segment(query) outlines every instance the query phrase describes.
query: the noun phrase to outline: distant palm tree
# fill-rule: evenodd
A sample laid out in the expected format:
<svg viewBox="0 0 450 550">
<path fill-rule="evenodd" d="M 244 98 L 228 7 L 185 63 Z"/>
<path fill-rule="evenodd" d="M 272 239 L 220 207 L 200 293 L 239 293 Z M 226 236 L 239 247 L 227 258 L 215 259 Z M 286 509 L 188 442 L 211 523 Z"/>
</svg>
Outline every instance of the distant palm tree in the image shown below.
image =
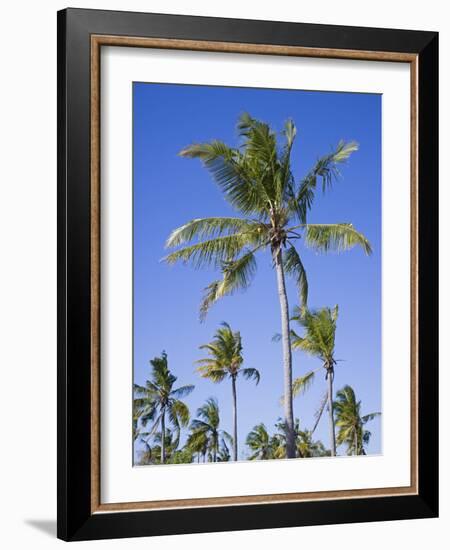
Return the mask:
<svg viewBox="0 0 450 550">
<path fill-rule="evenodd" d="M 299 430 L 297 437 L 297 449 L 300 457 L 304 458 L 330 456 L 330 451 L 326 449 L 323 443 L 319 440 L 313 440 L 313 432 L 309 430 Z"/>
<path fill-rule="evenodd" d="M 192 434 L 196 434 L 197 437 L 201 437 L 206 436 L 207 440 L 207 448 L 210 454 L 210 458 L 212 462 L 216 462 L 218 454 L 220 440 L 224 438 L 231 442 L 231 436 L 226 432 L 220 428 L 220 416 L 218 403 L 216 399 L 212 397 L 210 397 L 203 406 L 197 410 L 197 418 L 192 421 L 191 426 Z"/>
<path fill-rule="evenodd" d="M 238 147 L 232 148 L 218 140 L 190 146 L 181 151 L 180 156 L 200 159 L 210 172 L 230 204 L 243 217 L 218 217 L 195 219 L 174 230 L 166 242 L 167 247 L 182 247 L 164 258 L 170 265 L 179 261 L 190 262 L 197 268 L 211 265 L 221 270 L 222 278 L 211 283 L 206 289 L 200 312 L 203 317 L 211 305 L 222 297 L 249 286 L 256 270 L 255 252 L 269 250 L 275 268 L 280 306 L 282 335 L 285 421 L 287 428 L 287 458 L 295 457 L 294 418 L 292 400 L 292 364 L 288 300 L 284 275 L 292 276 L 298 287 L 302 302 L 306 305 L 308 285 L 306 273 L 295 243 L 301 242 L 317 251 L 347 250 L 358 244 L 369 254 L 371 250 L 368 240 L 349 223 L 319 224 L 307 224 L 307 213 L 312 205 L 318 181 L 325 191 L 338 175 L 337 166 L 346 161 L 358 147 L 355 142 L 340 142 L 334 150 L 320 158 L 303 179 L 295 180 L 291 168 L 291 152 L 296 134 L 296 127 L 291 120 L 286 121 L 282 134 L 284 143 L 278 144 L 276 133 L 265 123 L 243 114 L 238 121 L 238 131 L 241 142 Z"/>
<path fill-rule="evenodd" d="M 333 410 L 333 389 L 334 369 L 336 362 L 334 355 L 335 349 L 335 342 L 336 326 L 338 315 L 338 305 L 332 309 L 326 308 L 310 311 L 305 308 L 297 308 L 292 320 L 296 321 L 304 329 L 304 333 L 301 337 L 293 330 L 291 332 L 292 348 L 302 350 L 311 355 L 319 358 L 325 371 L 325 378 L 327 382 L 327 399 L 322 402 L 322 407 L 318 415 L 319 420 L 326 403 L 329 411 L 329 427 L 331 455 L 336 456 L 336 443 Z M 318 369 L 314 369 L 303 376 L 296 378 L 293 382 L 293 395 L 297 395 L 307 389 L 312 382 Z"/>
<path fill-rule="evenodd" d="M 205 430 L 191 430 L 187 440 L 186 445 L 192 452 L 192 453 L 197 455 L 197 462 L 200 462 L 201 457 L 205 463 L 206 456 L 208 449 L 208 436 Z"/>
<path fill-rule="evenodd" d="M 162 451 L 164 447 L 165 457 L 165 463 L 171 463 L 174 455 L 177 451 L 179 445 L 180 437 L 179 430 L 172 430 L 166 427 L 165 431 L 164 442 L 162 440 L 162 432 L 157 432 L 154 436 L 154 445 L 150 447 L 149 452 L 152 463 L 161 463 Z"/>
<path fill-rule="evenodd" d="M 368 444 L 372 433 L 364 428 L 365 424 L 381 414 L 380 412 L 372 413 L 362 416 L 360 415 L 361 401 L 357 401 L 352 387 L 347 385 L 337 392 L 334 407 L 336 418 L 336 425 L 338 429 L 337 440 L 338 445 L 347 444 L 347 455 L 357 455 L 366 454 L 364 446 Z"/>
<path fill-rule="evenodd" d="M 251 432 L 247 435 L 247 444 L 254 453 L 250 455 L 249 460 L 261 459 L 286 458 L 286 426 L 284 421 L 280 419 L 275 426 L 277 430 L 273 436 L 270 436 L 265 425 L 261 423 L 255 426 Z M 310 457 L 329 456 L 330 452 L 326 450 L 322 442 L 313 440 L 312 435 L 312 431 L 305 430 L 301 430 L 299 419 L 295 419 L 295 426 L 296 456 L 303 458 Z"/>
<path fill-rule="evenodd" d="M 229 448 L 224 439 L 223 437 L 220 442 L 219 452 L 218 453 L 217 458 L 217 462 L 226 462 L 230 461 L 231 456 L 229 450 Z"/>
<path fill-rule="evenodd" d="M 166 415 L 176 431 L 180 432 L 180 427 L 188 425 L 190 417 L 188 406 L 181 399 L 193 391 L 195 385 L 186 385 L 175 389 L 174 387 L 177 377 L 170 372 L 168 365 L 167 355 L 164 351 L 160 357 L 156 357 L 150 361 L 151 367 L 151 380 L 147 380 L 145 386 L 134 384 L 134 407 L 142 425 L 145 426 L 150 422 L 154 423 L 149 433 L 149 437 L 154 436 L 159 426 L 161 433 L 161 464 L 165 463 L 166 455 L 165 451 Z"/>
<path fill-rule="evenodd" d="M 229 324 L 222 322 L 222 327 L 218 329 L 212 342 L 200 346 L 200 349 L 208 351 L 208 357 L 195 362 L 200 365 L 196 370 L 202 377 L 210 380 L 215 383 L 220 383 L 226 378 L 230 378 L 232 389 L 233 421 L 233 460 L 237 462 L 238 452 L 237 421 L 237 397 L 236 382 L 239 375 L 241 375 L 246 379 L 254 379 L 258 385 L 261 376 L 256 368 L 242 368 L 243 360 L 242 349 L 242 340 L 239 332 L 233 332 Z"/>
<path fill-rule="evenodd" d="M 247 437 L 246 443 L 252 452 L 248 460 L 264 460 L 274 458 L 274 442 L 267 430 L 266 426 L 262 422 L 254 427 Z"/>
</svg>

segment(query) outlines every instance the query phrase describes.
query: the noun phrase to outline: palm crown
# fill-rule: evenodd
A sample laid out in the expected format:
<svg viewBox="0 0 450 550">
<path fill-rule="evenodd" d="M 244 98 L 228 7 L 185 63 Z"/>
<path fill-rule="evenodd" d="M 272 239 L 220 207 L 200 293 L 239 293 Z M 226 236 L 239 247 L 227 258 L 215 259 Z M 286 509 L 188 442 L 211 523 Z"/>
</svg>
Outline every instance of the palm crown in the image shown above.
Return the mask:
<svg viewBox="0 0 450 550">
<path fill-rule="evenodd" d="M 193 391 L 195 385 L 187 385 L 174 388 L 177 377 L 170 372 L 168 365 L 167 355 L 164 351 L 160 357 L 156 357 L 150 361 L 151 367 L 151 380 L 147 380 L 145 386 L 134 384 L 134 407 L 142 425 L 145 426 L 150 422 L 154 423 L 148 434 L 150 438 L 160 426 L 161 428 L 161 462 L 165 463 L 166 414 L 177 432 L 179 432 L 181 426 L 187 426 L 190 418 L 189 410 L 187 406 L 181 399 Z"/>
<path fill-rule="evenodd" d="M 290 163 L 291 153 L 296 134 L 296 127 L 291 120 L 286 121 L 283 132 L 284 143 L 280 148 L 277 143 L 276 135 L 267 124 L 245 114 L 240 117 L 237 128 L 242 145 L 233 149 L 217 139 L 208 143 L 191 145 L 180 152 L 181 156 L 200 159 L 211 174 L 231 206 L 245 217 L 238 218 L 218 217 L 195 219 L 174 230 L 166 242 L 167 248 L 182 247 L 164 258 L 169 264 L 179 261 L 190 262 L 197 268 L 212 264 L 221 270 L 222 279 L 213 282 L 207 287 L 201 307 L 201 314 L 205 315 L 210 305 L 222 297 L 249 285 L 256 269 L 255 252 L 269 248 L 274 255 L 284 248 L 284 269 L 296 279 L 303 302 L 307 300 L 308 284 L 305 270 L 295 246 L 295 241 L 303 237 L 305 245 L 321 251 L 336 250 L 346 250 L 356 245 L 361 245 L 366 253 L 371 253 L 370 245 L 366 238 L 349 223 L 321 224 L 307 224 L 307 213 L 312 205 L 318 182 L 322 182 L 324 192 L 338 174 L 337 165 L 344 162 L 358 147 L 355 142 L 340 142 L 334 151 L 320 158 L 310 172 L 301 181 L 296 181 L 292 173 Z M 199 241 L 189 246 L 184 246 L 195 238 Z"/>
<path fill-rule="evenodd" d="M 274 454 L 274 442 L 267 430 L 265 424 L 261 423 L 256 425 L 247 436 L 246 443 L 252 452 L 248 460 L 254 460 L 259 459 L 263 460 L 273 458 Z"/>
<path fill-rule="evenodd" d="M 243 368 L 242 341 L 240 333 L 232 330 L 229 324 L 224 322 L 221 328 L 218 329 L 212 342 L 200 346 L 200 349 L 207 351 L 208 357 L 201 359 L 197 361 L 198 366 L 197 371 L 203 378 L 207 378 L 216 383 L 223 381 L 227 377 L 236 377 L 241 374 L 246 379 L 253 379 L 258 383 L 260 379 L 260 375 L 258 370 L 254 368 Z"/>
</svg>

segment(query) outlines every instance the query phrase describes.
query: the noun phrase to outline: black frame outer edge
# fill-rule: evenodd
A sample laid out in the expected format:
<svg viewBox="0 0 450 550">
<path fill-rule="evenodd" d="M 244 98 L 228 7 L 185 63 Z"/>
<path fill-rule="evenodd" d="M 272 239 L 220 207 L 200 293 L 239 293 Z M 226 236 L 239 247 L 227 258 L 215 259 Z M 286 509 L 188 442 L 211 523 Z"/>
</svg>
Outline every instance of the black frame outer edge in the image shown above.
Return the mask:
<svg viewBox="0 0 450 550">
<path fill-rule="evenodd" d="M 336 26 L 76 9 L 58 11 L 58 152 L 58 425 L 58 505 L 57 536 L 64 540 L 85 540 L 199 532 L 221 531 L 438 517 L 438 336 L 437 332 L 438 312 L 438 186 L 438 33 L 431 32 Z M 90 230 L 89 223 L 90 201 L 90 150 L 90 34 L 99 34 L 256 43 L 376 51 L 391 51 L 419 54 L 419 366 L 419 495 L 407 496 L 165 510 L 90 514 L 90 437 L 90 368 Z"/>
</svg>

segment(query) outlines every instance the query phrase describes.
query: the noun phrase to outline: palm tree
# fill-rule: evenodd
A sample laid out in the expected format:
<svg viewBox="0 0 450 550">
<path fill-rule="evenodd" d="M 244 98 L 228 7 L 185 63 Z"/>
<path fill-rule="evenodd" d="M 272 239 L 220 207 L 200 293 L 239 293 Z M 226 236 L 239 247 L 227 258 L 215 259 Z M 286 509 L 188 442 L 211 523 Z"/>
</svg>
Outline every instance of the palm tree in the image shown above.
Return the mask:
<svg viewBox="0 0 450 550">
<path fill-rule="evenodd" d="M 298 349 L 318 358 L 322 361 L 322 366 L 325 370 L 325 378 L 327 382 L 327 399 L 323 401 L 318 414 L 319 420 L 326 403 L 329 413 L 329 426 L 331 455 L 336 456 L 336 446 L 333 407 L 333 385 L 335 360 L 334 355 L 336 326 L 338 315 L 338 305 L 332 309 L 326 308 L 310 311 L 305 308 L 296 308 L 296 312 L 292 319 L 298 322 L 304 330 L 304 336 L 299 336 L 295 331 L 291 330 L 292 345 L 293 349 Z M 318 369 L 316 369 L 293 381 L 293 394 L 296 395 L 304 391 L 311 384 Z"/>
<path fill-rule="evenodd" d="M 187 426 L 190 418 L 188 406 L 180 399 L 194 391 L 194 385 L 187 385 L 174 388 L 177 377 L 170 372 L 168 365 L 167 355 L 164 351 L 160 357 L 156 357 L 150 361 L 151 367 L 151 380 L 146 380 L 146 386 L 134 385 L 135 398 L 134 403 L 135 410 L 139 416 L 142 425 L 146 426 L 149 421 L 154 423 L 150 430 L 149 437 L 155 434 L 159 426 L 161 433 L 161 463 L 165 464 L 166 454 L 165 450 L 166 415 L 178 433 L 181 426 Z"/>
<path fill-rule="evenodd" d="M 164 442 L 162 438 L 162 432 L 157 432 L 154 437 L 154 445 L 149 447 L 148 442 L 144 442 L 147 448 L 146 455 L 150 457 L 150 462 L 157 463 L 162 463 L 162 450 L 164 447 L 165 459 L 165 463 L 171 463 L 174 455 L 177 451 L 179 445 L 180 437 L 179 430 L 172 430 L 166 427 L 165 431 Z"/>
<path fill-rule="evenodd" d="M 218 403 L 216 399 L 211 396 L 202 407 L 197 410 L 197 418 L 192 421 L 191 428 L 193 436 L 192 440 L 194 441 L 196 436 L 200 438 L 206 436 L 207 442 L 207 450 L 209 451 L 212 462 L 216 462 L 218 454 L 220 440 L 225 438 L 231 441 L 231 436 L 226 432 L 220 428 L 220 416 Z"/>
<path fill-rule="evenodd" d="M 304 458 L 330 456 L 331 453 L 325 447 L 323 443 L 319 440 L 313 440 L 313 430 L 299 430 L 297 437 L 297 449 L 300 457 Z"/>
<path fill-rule="evenodd" d="M 285 279 L 286 274 L 293 277 L 298 287 L 302 302 L 306 305 L 308 286 L 306 272 L 295 244 L 301 239 L 304 244 L 319 251 L 347 250 L 358 244 L 367 253 L 371 252 L 370 245 L 366 238 L 349 223 L 321 224 L 307 224 L 307 213 L 312 205 L 317 185 L 321 181 L 324 192 L 338 175 L 337 165 L 346 161 L 358 147 L 355 142 L 339 142 L 335 150 L 321 157 L 303 179 L 296 180 L 291 170 L 290 157 L 296 134 L 295 124 L 289 119 L 284 126 L 282 144 L 277 143 L 276 133 L 265 123 L 244 114 L 239 119 L 237 128 L 242 143 L 234 149 L 219 140 L 189 146 L 180 152 L 182 157 L 199 158 L 210 172 L 232 207 L 240 213 L 242 217 L 215 217 L 192 220 L 172 232 L 166 243 L 166 248 L 181 247 L 164 258 L 167 263 L 190 262 L 196 268 L 212 266 L 220 269 L 222 278 L 212 282 L 206 289 L 200 310 L 201 318 L 205 316 L 210 306 L 222 297 L 248 287 L 256 270 L 255 253 L 264 250 L 270 251 L 276 273 L 280 307 L 283 348 L 284 412 L 288 432 L 287 457 L 295 457 L 294 421 L 292 399 L 292 364 L 288 302 Z"/>
<path fill-rule="evenodd" d="M 222 437 L 220 444 L 219 451 L 217 457 L 217 462 L 229 462 L 231 457 L 228 446 L 225 441 Z"/>
<path fill-rule="evenodd" d="M 352 387 L 347 385 L 337 392 L 334 407 L 336 418 L 336 425 L 338 429 L 337 440 L 338 445 L 347 444 L 347 455 L 360 455 L 365 453 L 364 445 L 368 444 L 372 433 L 364 428 L 365 424 L 381 414 L 380 412 L 372 413 L 362 416 L 360 415 L 361 401 L 357 401 Z"/>
<path fill-rule="evenodd" d="M 233 413 L 233 460 L 237 462 L 238 452 L 237 423 L 237 397 L 236 382 L 239 375 L 241 375 L 246 379 L 254 379 L 258 385 L 260 379 L 260 375 L 257 369 L 251 368 L 242 368 L 243 361 L 242 348 L 243 350 L 240 332 L 233 332 L 229 324 L 222 322 L 222 327 L 218 329 L 212 342 L 199 347 L 208 352 L 208 357 L 197 361 L 200 366 L 196 370 L 204 378 L 210 379 L 213 383 L 220 383 L 226 378 L 231 378 Z"/>
<path fill-rule="evenodd" d="M 251 449 L 252 453 L 249 458 L 249 460 L 257 460 L 255 459 L 264 460 L 274 458 L 274 442 L 267 430 L 266 426 L 262 422 L 261 424 L 256 425 L 248 435 L 246 441 L 247 446 Z"/>
<path fill-rule="evenodd" d="M 276 425 L 277 432 L 271 437 L 263 423 L 257 424 L 248 435 L 247 440 L 247 444 L 254 453 L 250 455 L 249 460 L 261 459 L 286 458 L 286 425 L 284 421 L 280 419 Z M 309 430 L 300 430 L 300 420 L 297 418 L 294 425 L 295 429 L 296 456 L 302 458 L 328 456 L 330 455 L 321 441 L 312 439 L 313 432 Z"/>
<path fill-rule="evenodd" d="M 192 453 L 197 455 L 197 462 L 200 463 L 200 457 L 202 457 L 204 463 L 208 448 L 208 438 L 207 433 L 203 430 L 192 430 L 192 428 L 187 440 L 186 445 L 192 452 Z"/>
<path fill-rule="evenodd" d="M 274 458 L 280 459 L 281 458 L 286 458 L 287 452 L 287 442 L 288 432 L 286 423 L 283 419 L 278 419 L 278 421 L 275 425 L 276 431 L 272 438 L 272 443 L 274 450 L 273 452 Z M 295 456 L 298 457 L 302 457 L 300 450 L 300 432 L 300 422 L 298 418 L 295 419 L 294 428 Z"/>
</svg>

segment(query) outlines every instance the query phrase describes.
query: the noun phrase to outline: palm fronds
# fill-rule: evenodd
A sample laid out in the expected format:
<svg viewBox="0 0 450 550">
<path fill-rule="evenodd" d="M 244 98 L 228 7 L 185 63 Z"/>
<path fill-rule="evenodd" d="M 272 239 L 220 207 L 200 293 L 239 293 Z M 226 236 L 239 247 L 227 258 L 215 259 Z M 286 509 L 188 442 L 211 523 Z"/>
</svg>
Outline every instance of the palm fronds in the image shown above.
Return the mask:
<svg viewBox="0 0 450 550">
<path fill-rule="evenodd" d="M 300 257 L 296 249 L 291 245 L 283 254 L 284 267 L 287 274 L 291 276 L 295 279 L 297 286 L 299 290 L 300 302 L 303 307 L 307 304 L 308 290 L 308 284 L 306 272 Z"/>
<path fill-rule="evenodd" d="M 352 224 L 344 223 L 336 224 L 307 224 L 305 230 L 305 244 L 310 247 L 318 251 L 327 252 L 334 251 L 339 252 L 346 251 L 356 246 L 361 246 L 366 254 L 369 255 L 372 253 L 371 245 L 365 236 L 354 228 Z"/>
</svg>

